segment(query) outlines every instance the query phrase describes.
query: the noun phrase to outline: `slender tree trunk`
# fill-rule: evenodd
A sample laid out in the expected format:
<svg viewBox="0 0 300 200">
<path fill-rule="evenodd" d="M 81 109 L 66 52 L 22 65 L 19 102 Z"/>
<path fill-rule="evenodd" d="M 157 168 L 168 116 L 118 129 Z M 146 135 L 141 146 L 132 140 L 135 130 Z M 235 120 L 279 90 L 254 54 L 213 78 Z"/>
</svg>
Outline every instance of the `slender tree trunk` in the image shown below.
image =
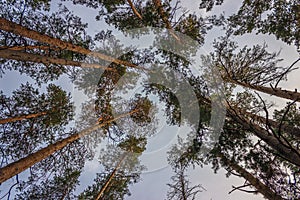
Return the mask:
<svg viewBox="0 0 300 200">
<path fill-rule="evenodd" d="M 46 112 L 41 112 L 39 113 L 31 114 L 14 117 L 1 119 L 0 120 L 0 124 L 10 123 L 11 122 L 20 121 L 22 120 L 34 118 L 46 115 L 48 113 Z"/>
<path fill-rule="evenodd" d="M 277 194 L 273 191 L 267 186 L 254 176 L 243 168 L 234 162 L 228 159 L 225 155 L 221 153 L 217 153 L 217 156 L 222 160 L 224 164 L 228 166 L 238 173 L 248 181 L 252 186 L 256 188 L 257 191 L 263 195 L 266 199 L 273 200 L 283 200 L 283 198 L 279 195 Z"/>
<path fill-rule="evenodd" d="M 174 29 L 173 29 L 171 24 L 167 17 L 167 16 L 163 8 L 163 6 L 161 2 L 161 0 L 153 0 L 155 7 L 158 9 L 160 16 L 165 24 L 167 29 L 169 29 L 170 34 L 179 42 L 180 42 L 180 38 L 176 35 Z"/>
<path fill-rule="evenodd" d="M 81 67 L 84 68 L 99 68 L 112 71 L 116 71 L 115 70 L 107 67 L 96 64 L 91 64 L 82 62 L 67 60 L 68 59 L 57 58 L 45 56 L 29 53 L 22 52 L 14 50 L 10 50 L 6 49 L 4 50 L 0 50 L 0 58 L 9 59 L 27 62 L 42 63 L 46 65 L 55 64 L 67 66 Z"/>
<path fill-rule="evenodd" d="M 267 144 L 273 149 L 277 151 L 281 156 L 291 163 L 295 164 L 295 165 L 300 167 L 300 154 L 299 150 L 295 149 L 291 146 L 285 141 L 281 138 L 279 139 L 277 138 L 259 125 L 252 122 L 255 122 L 254 115 L 262 124 L 262 120 L 266 120 L 266 119 L 257 115 L 252 114 L 243 110 L 239 108 L 233 107 L 228 104 L 228 103 L 223 106 L 226 106 L 227 110 L 227 116 L 233 119 L 238 123 L 243 126 L 244 129 L 249 131 L 251 132 L 266 143 Z M 281 126 L 283 127 L 285 131 L 291 130 L 296 131 L 296 130 L 289 126 Z M 274 121 L 270 121 L 270 125 L 274 125 L 277 129 L 279 127 L 278 123 Z M 205 98 L 204 99 L 205 103 L 209 103 L 209 105 L 211 105 L 211 101 L 209 99 Z M 249 120 L 249 114 L 251 120 Z M 290 132 L 287 133 L 291 134 Z"/>
<path fill-rule="evenodd" d="M 1 46 L 0 49 L 6 49 L 19 51 L 26 50 L 35 50 L 35 49 L 47 51 L 51 50 L 56 51 L 60 50 L 60 48 L 54 48 L 50 46 L 45 46 L 41 45 L 33 46 L 27 45 L 29 46 Z"/>
<path fill-rule="evenodd" d="M 270 119 L 266 119 L 266 118 L 249 112 L 243 111 L 242 110 L 238 108 L 238 112 L 241 112 L 245 114 L 245 116 L 249 116 L 252 120 L 257 122 L 261 124 L 264 124 L 269 123 L 269 124 L 272 128 L 276 128 L 277 129 L 281 128 L 281 131 L 285 131 L 284 132 L 297 138 L 298 139 L 300 139 L 300 129 L 296 127 L 286 124 L 283 123 L 280 128 L 280 123 L 275 121 L 275 120 Z"/>
<path fill-rule="evenodd" d="M 130 115 L 139 111 L 137 109 L 130 112 L 123 114 L 120 115 L 113 119 L 112 119 L 100 124 L 96 123 L 96 124 L 88 128 L 87 128 L 76 134 L 74 134 L 68 137 L 46 147 L 36 152 L 31 154 L 26 157 L 21 159 L 6 166 L 0 169 L 0 184 L 12 177 L 18 174 L 27 169 L 31 166 L 41 161 L 57 151 L 63 148 L 69 144 L 77 140 L 86 135 L 90 134 L 91 132 L 96 130 L 116 120 Z"/>
<path fill-rule="evenodd" d="M 138 18 L 142 20 L 143 19 L 139 12 L 137 11 L 131 0 L 127 0 L 127 1 L 129 4 L 133 12 Z"/>
<path fill-rule="evenodd" d="M 187 196 L 185 187 L 185 183 L 184 180 L 185 182 L 184 177 L 184 171 L 182 171 L 184 170 L 180 171 L 180 177 L 181 191 L 182 196 L 183 200 L 187 200 L 188 199 Z"/>
<path fill-rule="evenodd" d="M 121 165 L 127 156 L 127 153 L 124 153 L 121 159 L 116 166 L 110 175 L 108 179 L 105 183 L 104 185 L 99 192 L 96 198 L 95 199 L 95 200 L 99 200 L 102 196 L 106 189 L 109 185 L 111 181 L 112 181 L 120 167 L 121 167 Z"/>
<path fill-rule="evenodd" d="M 48 36 L 27 28 L 16 23 L 9 21 L 4 18 L 0 18 L 0 29 L 9 32 L 29 38 L 40 42 L 49 44 L 58 47 L 62 49 L 68 50 L 86 55 L 88 55 L 93 56 L 106 61 L 111 62 L 129 67 L 146 70 L 145 68 L 138 66 L 132 63 L 114 58 L 97 52 L 93 52 L 90 50 L 73 44 L 69 42 L 63 41 L 59 39 Z"/>
<path fill-rule="evenodd" d="M 253 85 L 248 83 L 244 83 L 240 81 L 234 80 L 228 77 L 227 76 L 224 80 L 241 86 L 258 91 L 268 94 L 276 96 L 282 98 L 291 100 L 300 102 L 300 93 L 299 93 L 295 91 L 284 90 L 279 88 L 271 88 L 263 86 L 257 85 Z"/>
<path fill-rule="evenodd" d="M 297 138 L 298 139 L 300 139 L 300 128 L 295 127 L 287 124 L 282 124 L 281 127 L 280 127 L 280 123 L 275 121 L 275 120 L 270 119 L 266 119 L 265 117 L 260 116 L 256 114 L 251 113 L 238 107 L 234 107 L 235 110 L 239 113 L 243 113 L 244 117 L 250 117 L 253 122 L 256 122 L 261 124 L 265 124 L 268 122 L 271 127 L 274 128 L 278 129 L 281 128 L 281 131 L 283 131 L 287 134 L 291 135 Z M 205 98 L 203 100 L 204 104 L 211 105 L 211 101 L 209 99 Z M 198 99 L 197 101 L 192 102 L 191 106 L 194 106 L 195 103 L 198 103 Z M 229 105 L 226 105 L 227 109 L 231 109 Z"/>
<path fill-rule="evenodd" d="M 300 152 L 297 150 L 291 147 L 284 141 L 280 140 L 274 136 L 272 135 L 266 130 L 258 125 L 253 123 L 241 114 L 238 113 L 231 109 L 228 109 L 228 113 L 230 117 L 243 126 L 245 130 L 249 130 L 250 131 L 276 151 L 284 158 L 291 163 L 295 164 L 296 166 L 300 167 Z"/>
</svg>

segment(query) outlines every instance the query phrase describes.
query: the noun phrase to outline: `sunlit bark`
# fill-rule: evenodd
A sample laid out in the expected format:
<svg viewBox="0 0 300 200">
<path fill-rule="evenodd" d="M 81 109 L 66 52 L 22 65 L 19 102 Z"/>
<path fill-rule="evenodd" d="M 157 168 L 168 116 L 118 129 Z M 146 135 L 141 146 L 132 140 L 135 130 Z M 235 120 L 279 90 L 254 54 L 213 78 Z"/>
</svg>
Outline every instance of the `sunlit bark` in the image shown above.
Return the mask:
<svg viewBox="0 0 300 200">
<path fill-rule="evenodd" d="M 137 17 L 142 20 L 143 19 L 139 12 L 137 11 L 131 0 L 127 0 L 127 1 L 129 4 L 132 10 Z"/>
<path fill-rule="evenodd" d="M 110 175 L 108 179 L 105 183 L 104 185 L 99 192 L 96 198 L 94 199 L 97 200 L 101 199 L 102 196 L 105 191 L 109 185 L 111 181 L 112 181 L 115 176 L 117 172 L 121 166 L 127 155 L 126 152 L 122 157 L 121 159 L 116 166 Z"/>
<path fill-rule="evenodd" d="M 110 56 L 108 56 L 98 52 L 94 52 L 88 49 L 73 44 L 69 42 L 63 41 L 59 39 L 48 36 L 27 28 L 16 23 L 7 20 L 3 18 L 0 18 L 0 29 L 9 32 L 25 37 L 55 46 L 65 50 L 68 50 L 82 54 L 87 55 L 93 56 L 106 61 L 111 62 L 129 67 L 140 69 L 145 69 L 132 63 L 122 60 L 117 59 Z"/>
<path fill-rule="evenodd" d="M 96 124 L 90 127 L 85 129 L 78 133 L 70 136 L 57 142 L 46 147 L 36 152 L 31 154 L 26 157 L 21 159 L 6 166 L 0 169 L 0 183 L 1 183 L 18 174 L 27 169 L 31 166 L 41 161 L 57 151 L 63 148 L 69 144 L 98 129 L 106 125 L 107 124 L 117 120 L 118 119 L 131 115 L 139 111 L 138 109 L 137 109 L 130 112 L 123 114 L 120 115 L 113 119 L 107 121 L 100 124 L 96 123 Z"/>
<path fill-rule="evenodd" d="M 82 62 L 74 61 L 66 59 L 44 56 L 36 54 L 22 52 L 14 50 L 10 50 L 6 49 L 7 50 L 0 50 L 0 58 L 15 60 L 27 62 L 42 63 L 46 65 L 55 64 L 65 66 L 70 66 L 86 68 L 98 68 L 112 71 L 116 71 L 115 70 L 107 67 L 96 64 L 91 64 Z"/>
<path fill-rule="evenodd" d="M 155 7 L 158 9 L 160 16 L 165 24 L 167 29 L 169 29 L 169 33 L 179 42 L 180 42 L 180 38 L 176 35 L 174 30 L 172 26 L 170 21 L 169 21 L 163 8 L 161 0 L 153 0 Z"/>
<path fill-rule="evenodd" d="M 46 112 L 39 112 L 41 113 L 37 113 L 25 115 L 13 117 L 8 118 L 0 119 L 0 124 L 2 124 L 14 122 L 23 120 L 28 119 L 35 118 L 46 115 L 48 113 Z"/>
<path fill-rule="evenodd" d="M 296 91 L 292 91 L 286 90 L 279 88 L 273 88 L 257 85 L 246 83 L 240 81 L 234 80 L 230 78 L 227 77 L 223 80 L 245 87 L 251 89 L 268 94 L 282 98 L 300 102 L 300 93 L 299 93 Z"/>
</svg>

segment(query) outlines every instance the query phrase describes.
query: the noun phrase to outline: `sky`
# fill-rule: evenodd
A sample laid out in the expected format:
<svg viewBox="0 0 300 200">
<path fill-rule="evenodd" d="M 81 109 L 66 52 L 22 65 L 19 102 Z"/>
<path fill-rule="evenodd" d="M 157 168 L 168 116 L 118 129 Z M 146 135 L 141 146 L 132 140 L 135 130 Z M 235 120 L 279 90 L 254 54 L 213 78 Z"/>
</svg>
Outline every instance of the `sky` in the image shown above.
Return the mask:
<svg viewBox="0 0 300 200">
<path fill-rule="evenodd" d="M 161 128 L 155 136 L 151 138 L 145 153 L 141 158 L 142 163 L 149 169 L 140 175 L 143 180 L 129 187 L 132 195 L 125 198 L 127 200 L 154 200 L 165 199 L 168 188 L 166 184 L 171 182 L 170 178 L 173 174 L 171 169 L 166 164 L 166 149 L 170 144 L 170 140 L 174 142 L 174 137 L 173 133 L 177 131 L 175 128 L 162 123 Z M 243 184 L 243 179 L 233 177 L 225 178 L 225 170 L 220 170 L 216 175 L 208 165 L 203 168 L 198 167 L 188 170 L 189 179 L 193 185 L 200 184 L 206 189 L 197 195 L 197 200 L 241 200 L 263 200 L 261 195 L 254 195 L 242 192 L 236 191 L 231 194 L 227 194 L 232 189 L 232 185 L 237 186 Z M 274 36 L 264 35 L 247 34 L 238 38 L 239 45 L 250 45 L 267 43 L 270 50 L 275 51 L 281 50 L 281 57 L 285 59 L 282 66 L 288 66 L 299 57 L 295 48 L 284 43 L 276 40 Z M 94 19 L 97 13 L 94 9 L 86 8 L 82 6 L 74 6 L 69 2 L 64 3 L 77 15 L 81 16 L 83 21 L 88 23 L 88 31 L 90 35 L 94 34 L 109 27 L 103 23 L 99 22 L 95 23 Z M 94 160 L 86 163 L 83 174 L 80 178 L 81 185 L 78 187 L 77 192 L 81 192 L 85 188 L 92 183 L 95 175 L 101 168 L 97 160 L 97 154 Z M 12 72 L 8 72 L 0 81 L 1 89 L 8 93 L 26 81 L 30 81 L 30 79 L 22 76 L 22 79 L 16 79 L 16 73 Z M 80 111 L 80 104 L 84 102 L 87 98 L 79 91 L 64 77 L 55 82 L 74 95 L 74 100 L 77 107 Z M 224 5 L 215 7 L 212 12 L 217 13 L 225 12 L 226 15 L 236 11 L 239 7 L 241 1 L 233 0 L 225 0 Z M 292 90 L 300 85 L 298 80 L 299 70 L 292 73 L 288 76 L 288 82 L 280 84 L 284 88 Z M 219 30 L 212 30 L 206 37 L 206 42 L 203 47 L 205 51 L 210 52 L 212 48 L 212 43 L 214 39 L 222 34 Z M 199 3 L 192 0 L 185 0 L 181 2 L 193 12 L 202 13 L 197 8 Z M 268 100 L 276 102 L 279 108 L 285 104 L 284 100 L 274 97 L 265 96 Z M 52 11 L 57 9 L 56 5 L 58 1 L 53 1 L 51 8 Z M 182 129 L 188 132 L 188 127 Z"/>
</svg>

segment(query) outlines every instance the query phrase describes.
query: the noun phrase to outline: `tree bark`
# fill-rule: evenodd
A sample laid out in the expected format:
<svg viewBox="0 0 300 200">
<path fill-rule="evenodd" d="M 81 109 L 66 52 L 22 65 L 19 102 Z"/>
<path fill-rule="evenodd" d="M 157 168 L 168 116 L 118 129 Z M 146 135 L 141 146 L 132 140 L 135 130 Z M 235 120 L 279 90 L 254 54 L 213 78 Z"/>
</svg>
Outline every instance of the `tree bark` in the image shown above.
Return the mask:
<svg viewBox="0 0 300 200">
<path fill-rule="evenodd" d="M 266 119 L 266 118 L 249 112 L 243 111 L 240 108 L 238 112 L 241 112 L 245 114 L 245 116 L 249 116 L 252 120 L 261 123 L 259 124 L 264 124 L 269 123 L 269 124 L 272 128 L 276 128 L 279 129 L 280 125 L 281 124 L 271 119 Z M 296 127 L 286 124 L 283 123 L 281 126 L 281 131 L 285 131 L 284 132 L 297 138 L 298 139 L 300 139 L 300 129 Z"/>
<path fill-rule="evenodd" d="M 185 184 L 184 176 L 184 172 L 182 170 L 180 173 L 180 178 L 179 176 L 180 180 L 181 188 L 181 192 L 183 200 L 187 200 L 188 199 L 187 195 L 188 196 L 186 193 Z"/>
<path fill-rule="evenodd" d="M 0 50 L 0 58 L 15 60 L 26 62 L 42 63 L 43 64 L 47 65 L 54 64 L 66 66 L 70 66 L 86 68 L 100 68 L 106 70 L 114 71 L 116 70 L 107 67 L 96 64 L 91 64 L 82 62 L 67 60 L 68 59 L 57 58 L 45 56 L 29 53 L 22 52 L 14 50 L 10 50 L 6 49 L 4 50 Z"/>
<path fill-rule="evenodd" d="M 131 0 L 127 0 L 127 1 L 129 4 L 133 12 L 138 18 L 142 20 L 143 19 L 139 12 L 137 11 Z"/>
<path fill-rule="evenodd" d="M 0 124 L 3 124 L 17 121 L 21 121 L 21 120 L 34 118 L 46 115 L 48 113 L 46 112 L 39 112 L 41 113 L 37 113 L 25 115 L 15 117 L 0 119 Z"/>
<path fill-rule="evenodd" d="M 27 28 L 16 23 L 9 21 L 4 18 L 0 18 L 0 29 L 9 32 L 29 38 L 40 42 L 49 44 L 58 47 L 62 49 L 68 50 L 86 55 L 88 55 L 93 56 L 106 61 L 111 62 L 129 67 L 146 70 L 148 70 L 142 67 L 141 67 L 129 62 L 121 60 L 96 52 L 94 52 L 88 49 L 73 44 L 69 42 L 63 41 L 59 39 L 48 36 Z"/>
<path fill-rule="evenodd" d="M 20 173 L 36 163 L 41 161 L 57 151 L 63 148 L 69 144 L 77 140 L 86 135 L 90 134 L 91 132 L 96 130 L 116 120 L 130 115 L 139 111 L 138 109 L 137 109 L 130 112 L 123 114 L 120 115 L 113 119 L 112 119 L 100 124 L 96 123 L 96 124 L 88 128 L 87 128 L 76 134 L 74 134 L 68 137 L 46 147 L 36 152 L 31 154 L 26 157 L 19 160 L 10 164 L 0 169 L 0 184 L 12 177 Z"/>
<path fill-rule="evenodd" d="M 155 7 L 158 9 L 160 16 L 165 24 L 167 29 L 169 29 L 169 33 L 179 42 L 181 41 L 180 39 L 175 33 L 174 29 L 173 29 L 171 24 L 167 17 L 162 5 L 161 0 L 153 0 Z"/>
<path fill-rule="evenodd" d="M 229 160 L 225 155 L 219 152 L 217 155 L 222 161 L 223 163 L 231 168 L 238 173 L 248 181 L 252 186 L 256 188 L 257 191 L 263 195 L 266 199 L 273 200 L 283 200 L 283 198 L 279 195 L 277 194 L 273 191 L 267 186 L 263 183 L 257 178 L 240 166 L 233 161 Z"/>
<path fill-rule="evenodd" d="M 44 46 L 40 45 L 34 46 L 27 45 L 29 46 L 1 46 L 0 49 L 6 49 L 19 51 L 26 50 L 26 49 L 33 50 L 35 49 L 47 51 L 52 50 L 56 51 L 57 49 L 57 51 L 61 49 L 59 48 L 54 48 L 50 46 Z"/>
<path fill-rule="evenodd" d="M 228 82 L 236 84 L 247 88 L 262 92 L 268 94 L 276 96 L 282 98 L 291 100 L 300 102 L 300 93 L 299 93 L 295 91 L 284 90 L 279 88 L 271 88 L 263 86 L 258 85 L 254 85 L 247 83 L 242 82 L 240 81 L 234 80 L 228 77 L 227 76 L 224 80 Z"/>
<path fill-rule="evenodd" d="M 113 171 L 110 175 L 108 179 L 105 183 L 104 185 L 99 192 L 96 198 L 95 199 L 95 200 L 99 200 L 102 196 L 106 189 L 109 185 L 112 180 L 115 176 L 117 172 L 121 166 L 122 163 L 125 159 L 127 155 L 127 153 L 124 153 L 121 159 L 116 166 Z"/>
<path fill-rule="evenodd" d="M 243 126 L 245 130 L 248 130 L 262 140 L 272 148 L 278 152 L 281 156 L 291 163 L 295 164 L 296 166 L 300 167 L 300 152 L 297 150 L 289 147 L 289 145 L 284 141 L 278 140 L 275 136 L 271 135 L 268 131 L 258 125 L 253 123 L 241 114 L 238 113 L 231 109 L 228 109 L 228 115 L 237 122 Z"/>
</svg>

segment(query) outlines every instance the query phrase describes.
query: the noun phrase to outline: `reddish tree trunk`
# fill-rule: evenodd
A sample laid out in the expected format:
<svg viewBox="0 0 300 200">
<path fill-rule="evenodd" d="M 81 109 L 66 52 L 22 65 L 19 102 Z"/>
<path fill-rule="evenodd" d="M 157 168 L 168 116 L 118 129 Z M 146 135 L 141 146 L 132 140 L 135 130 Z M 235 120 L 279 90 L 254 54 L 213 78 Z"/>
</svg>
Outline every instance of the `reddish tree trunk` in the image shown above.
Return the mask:
<svg viewBox="0 0 300 200">
<path fill-rule="evenodd" d="M 46 115 L 48 113 L 46 112 L 42 112 L 38 113 L 25 115 L 14 117 L 2 119 L 0 119 L 0 124 L 10 123 L 11 122 L 20 121 L 22 120 L 34 118 Z"/>
<path fill-rule="evenodd" d="M 76 134 L 74 134 L 68 137 L 46 147 L 36 152 L 31 154 L 26 157 L 21 159 L 6 166 L 0 169 L 0 184 L 12 177 L 20 173 L 36 163 L 41 161 L 49 156 L 55 152 L 63 148 L 69 144 L 77 140 L 82 137 L 91 133 L 91 132 L 96 130 L 116 120 L 130 115 L 136 112 L 138 112 L 138 110 L 134 110 L 130 112 L 120 115 L 117 117 L 100 124 L 97 123 L 91 127 L 87 128 Z"/>
</svg>

